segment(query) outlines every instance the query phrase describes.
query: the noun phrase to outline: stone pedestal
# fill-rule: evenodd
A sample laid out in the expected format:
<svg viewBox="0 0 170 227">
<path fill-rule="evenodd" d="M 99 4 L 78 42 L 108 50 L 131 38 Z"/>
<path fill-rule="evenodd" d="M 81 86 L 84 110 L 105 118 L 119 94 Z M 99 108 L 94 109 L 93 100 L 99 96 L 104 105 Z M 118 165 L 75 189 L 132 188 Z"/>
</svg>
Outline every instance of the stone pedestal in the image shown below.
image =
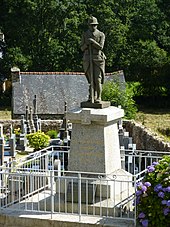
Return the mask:
<svg viewBox="0 0 170 227">
<path fill-rule="evenodd" d="M 70 151 L 69 164 L 68 168 L 70 172 L 71 171 L 92 172 L 109 174 L 118 169 L 121 169 L 120 148 L 119 144 L 118 129 L 117 123 L 124 115 L 124 111 L 116 107 L 110 106 L 110 107 L 102 109 L 84 108 L 80 108 L 71 112 L 67 112 L 67 117 L 72 123 L 72 134 Z"/>
<path fill-rule="evenodd" d="M 82 172 L 77 174 L 74 172 L 68 172 L 66 176 L 55 178 L 54 211 L 65 211 L 67 208 L 67 212 L 80 212 L 83 214 L 94 214 L 106 216 L 106 215 L 117 217 L 122 208 L 120 202 L 129 198 L 130 195 L 133 195 L 134 191 L 132 187 L 132 175 L 121 169 L 120 149 L 118 131 L 118 122 L 124 115 L 124 110 L 114 107 L 108 107 L 103 109 L 85 108 L 81 108 L 67 113 L 67 119 L 69 119 L 72 124 L 72 133 L 70 151 L 68 170 L 71 171 L 77 171 Z M 46 203 L 46 209 L 51 210 L 51 197 L 48 197 Z M 92 171 L 92 174 L 87 173 Z"/>
</svg>

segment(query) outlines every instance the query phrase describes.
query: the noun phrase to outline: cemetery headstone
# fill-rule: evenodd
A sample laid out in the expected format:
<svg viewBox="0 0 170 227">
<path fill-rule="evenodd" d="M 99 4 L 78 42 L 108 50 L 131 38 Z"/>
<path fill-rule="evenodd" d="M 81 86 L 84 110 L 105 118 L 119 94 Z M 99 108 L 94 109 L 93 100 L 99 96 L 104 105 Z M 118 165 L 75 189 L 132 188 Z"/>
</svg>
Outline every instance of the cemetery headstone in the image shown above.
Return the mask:
<svg viewBox="0 0 170 227">
<path fill-rule="evenodd" d="M 4 161 L 4 141 L 3 130 L 3 126 L 4 125 L 0 124 L 0 166 L 3 165 Z"/>
<path fill-rule="evenodd" d="M 38 117 L 37 112 L 37 97 L 38 96 L 34 95 L 33 104 L 33 119 L 35 130 L 36 132 L 40 130 L 41 130 L 41 121 Z"/>
<path fill-rule="evenodd" d="M 26 134 L 27 133 L 27 129 L 24 117 L 24 115 L 22 115 L 21 118 L 21 133 Z"/>
<path fill-rule="evenodd" d="M 31 133 L 34 133 L 36 131 L 34 125 L 33 116 L 32 107 L 30 107 L 30 127 Z"/>
<path fill-rule="evenodd" d="M 65 102 L 64 113 L 63 121 L 61 127 L 59 131 L 60 131 L 60 138 L 61 140 L 68 139 L 69 138 L 68 125 L 66 114 L 67 114 L 67 102 Z"/>
<path fill-rule="evenodd" d="M 15 142 L 15 134 L 12 134 L 9 140 L 10 151 L 10 155 L 13 156 L 15 156 L 16 145 Z"/>
<path fill-rule="evenodd" d="M 26 119 L 26 123 L 25 121 L 26 125 L 26 129 L 28 130 L 26 130 L 28 135 L 29 134 L 31 133 L 30 125 L 29 116 L 29 110 L 27 105 L 25 110 L 26 112 L 25 113 Z"/>
</svg>

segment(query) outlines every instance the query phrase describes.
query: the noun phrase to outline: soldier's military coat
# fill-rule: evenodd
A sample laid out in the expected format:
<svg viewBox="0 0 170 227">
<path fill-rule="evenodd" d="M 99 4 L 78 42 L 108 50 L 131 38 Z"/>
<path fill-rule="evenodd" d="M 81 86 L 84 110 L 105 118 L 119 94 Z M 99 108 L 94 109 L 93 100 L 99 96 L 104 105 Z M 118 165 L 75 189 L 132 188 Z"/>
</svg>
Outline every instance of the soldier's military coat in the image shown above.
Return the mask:
<svg viewBox="0 0 170 227">
<path fill-rule="evenodd" d="M 88 39 L 90 38 L 94 39 L 96 42 L 91 45 L 92 49 L 92 58 L 93 64 L 97 65 L 101 70 L 102 78 L 101 82 L 102 84 L 104 83 L 105 65 L 105 60 L 106 58 L 103 52 L 102 51 L 104 45 L 105 39 L 105 34 L 97 29 L 93 32 L 92 32 L 89 30 L 83 33 L 81 41 L 81 49 L 84 53 L 83 58 L 83 66 L 86 77 L 88 81 L 89 84 L 90 82 L 90 52 L 88 42 L 89 44 Z M 93 76 L 98 76 L 94 74 Z"/>
</svg>

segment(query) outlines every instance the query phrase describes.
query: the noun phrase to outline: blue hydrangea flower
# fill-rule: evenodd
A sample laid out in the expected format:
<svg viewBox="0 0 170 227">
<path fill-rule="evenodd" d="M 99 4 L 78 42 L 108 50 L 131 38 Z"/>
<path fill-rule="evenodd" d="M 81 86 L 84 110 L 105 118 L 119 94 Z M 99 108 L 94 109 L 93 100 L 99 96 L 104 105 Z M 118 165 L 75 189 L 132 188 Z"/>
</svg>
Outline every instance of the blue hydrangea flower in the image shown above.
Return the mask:
<svg viewBox="0 0 170 227">
<path fill-rule="evenodd" d="M 144 227 L 148 227 L 148 220 L 146 219 L 142 221 L 142 226 Z"/>
<path fill-rule="evenodd" d="M 137 197 L 136 200 L 136 201 L 137 206 L 140 202 L 140 197 Z"/>
<path fill-rule="evenodd" d="M 164 192 L 166 192 L 167 189 L 165 188 L 160 189 Z"/>
<path fill-rule="evenodd" d="M 165 216 L 169 214 L 168 213 L 170 212 L 170 209 L 168 208 L 164 208 L 163 212 Z"/>
<path fill-rule="evenodd" d="M 144 184 L 141 182 L 137 182 L 136 185 L 138 187 L 140 187 Z"/>
<path fill-rule="evenodd" d="M 166 204 L 169 208 L 170 206 L 170 200 L 168 200 Z"/>
<path fill-rule="evenodd" d="M 167 200 L 162 200 L 161 204 L 162 202 L 162 205 L 166 205 L 167 204 Z"/>
<path fill-rule="evenodd" d="M 160 191 L 158 194 L 158 197 L 163 198 L 164 198 L 165 194 L 164 193 Z"/>
<path fill-rule="evenodd" d="M 153 172 L 155 170 L 154 166 L 150 165 L 152 166 L 148 166 L 147 169 L 149 173 Z"/>
<path fill-rule="evenodd" d="M 146 192 L 147 190 L 147 188 L 144 184 L 141 188 L 142 192 Z"/>
<path fill-rule="evenodd" d="M 170 192 L 170 187 L 169 185 L 166 189 L 166 192 Z"/>
<path fill-rule="evenodd" d="M 138 196 L 142 194 L 142 191 L 141 190 L 137 190 L 136 192 L 136 196 Z"/>
<path fill-rule="evenodd" d="M 145 214 L 142 212 L 137 216 L 141 219 L 145 218 Z"/>
<path fill-rule="evenodd" d="M 151 185 L 151 183 L 150 182 L 146 182 L 143 184 L 147 187 L 150 187 Z"/>
<path fill-rule="evenodd" d="M 159 184 L 155 186 L 154 189 L 155 192 L 159 192 L 162 188 L 162 186 L 163 185 Z"/>
<path fill-rule="evenodd" d="M 152 165 L 155 166 L 159 164 L 159 162 L 153 162 Z"/>
</svg>

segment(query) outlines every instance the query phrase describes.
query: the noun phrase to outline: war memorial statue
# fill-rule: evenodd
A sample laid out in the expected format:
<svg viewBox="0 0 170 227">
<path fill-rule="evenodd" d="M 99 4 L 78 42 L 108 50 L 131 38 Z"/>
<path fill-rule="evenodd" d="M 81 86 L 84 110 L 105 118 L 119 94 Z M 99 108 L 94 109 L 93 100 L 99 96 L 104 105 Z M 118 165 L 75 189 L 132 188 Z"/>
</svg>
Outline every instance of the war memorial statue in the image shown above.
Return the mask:
<svg viewBox="0 0 170 227">
<path fill-rule="evenodd" d="M 98 30 L 97 27 L 98 23 L 97 18 L 91 16 L 88 21 L 88 23 L 89 29 L 85 32 L 83 33 L 81 41 L 81 50 L 82 50 L 84 54 L 83 59 L 83 66 L 85 74 L 86 77 L 89 84 L 89 97 L 88 102 L 93 103 L 101 103 L 102 84 L 104 83 L 105 69 L 105 61 L 106 57 L 102 51 L 103 47 L 104 47 L 105 37 L 104 33 Z"/>
</svg>

